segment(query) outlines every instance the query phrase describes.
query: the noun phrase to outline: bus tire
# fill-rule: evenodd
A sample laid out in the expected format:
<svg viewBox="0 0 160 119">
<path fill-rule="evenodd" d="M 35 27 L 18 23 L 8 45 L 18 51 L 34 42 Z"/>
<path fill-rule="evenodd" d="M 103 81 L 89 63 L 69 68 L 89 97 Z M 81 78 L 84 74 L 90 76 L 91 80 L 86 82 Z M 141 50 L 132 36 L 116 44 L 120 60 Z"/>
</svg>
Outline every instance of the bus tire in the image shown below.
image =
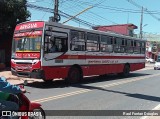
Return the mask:
<svg viewBox="0 0 160 119">
<path fill-rule="evenodd" d="M 123 69 L 123 72 L 118 74 L 121 76 L 124 77 L 128 77 L 130 72 L 130 66 L 127 64 L 126 64 Z"/>
<path fill-rule="evenodd" d="M 68 77 L 66 78 L 67 82 L 73 84 L 79 82 L 80 82 L 80 81 L 83 77 L 82 72 L 78 67 L 74 66 L 72 67 L 71 67 L 68 73 Z"/>
</svg>

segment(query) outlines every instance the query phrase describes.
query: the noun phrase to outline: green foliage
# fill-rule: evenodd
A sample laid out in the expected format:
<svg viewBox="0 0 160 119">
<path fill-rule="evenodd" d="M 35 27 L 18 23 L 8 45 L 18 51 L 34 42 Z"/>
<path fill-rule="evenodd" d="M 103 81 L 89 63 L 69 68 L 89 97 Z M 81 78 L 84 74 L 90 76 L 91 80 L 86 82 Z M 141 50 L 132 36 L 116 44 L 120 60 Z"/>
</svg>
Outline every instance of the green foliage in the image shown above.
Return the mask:
<svg viewBox="0 0 160 119">
<path fill-rule="evenodd" d="M 5 32 L 6 33 L 13 34 L 14 29 L 17 24 L 21 22 L 23 22 L 29 19 L 27 18 L 30 18 L 30 13 L 31 12 L 27 11 L 26 2 L 28 1 L 24 0 L 0 0 L 0 34 Z"/>
</svg>

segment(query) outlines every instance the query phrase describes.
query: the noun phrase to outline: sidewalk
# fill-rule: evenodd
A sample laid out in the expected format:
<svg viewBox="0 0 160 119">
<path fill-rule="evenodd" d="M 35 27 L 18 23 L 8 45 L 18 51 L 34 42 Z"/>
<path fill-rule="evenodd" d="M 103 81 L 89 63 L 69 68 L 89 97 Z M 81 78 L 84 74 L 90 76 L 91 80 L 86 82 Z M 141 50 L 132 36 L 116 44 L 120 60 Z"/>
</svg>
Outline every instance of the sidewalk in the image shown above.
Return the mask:
<svg viewBox="0 0 160 119">
<path fill-rule="evenodd" d="M 146 63 L 145 66 L 148 67 L 154 67 L 154 64 L 156 63 Z"/>
<path fill-rule="evenodd" d="M 26 81 L 27 79 L 28 83 L 37 82 L 43 82 L 43 80 L 42 79 L 38 79 L 30 78 L 19 77 L 12 75 L 10 70 L 8 69 L 6 70 L 4 70 L 0 71 L 0 78 L 2 76 L 7 78 L 8 82 L 10 82 L 12 84 L 17 85 L 15 84 L 20 84 L 24 82 L 25 79 Z"/>
</svg>

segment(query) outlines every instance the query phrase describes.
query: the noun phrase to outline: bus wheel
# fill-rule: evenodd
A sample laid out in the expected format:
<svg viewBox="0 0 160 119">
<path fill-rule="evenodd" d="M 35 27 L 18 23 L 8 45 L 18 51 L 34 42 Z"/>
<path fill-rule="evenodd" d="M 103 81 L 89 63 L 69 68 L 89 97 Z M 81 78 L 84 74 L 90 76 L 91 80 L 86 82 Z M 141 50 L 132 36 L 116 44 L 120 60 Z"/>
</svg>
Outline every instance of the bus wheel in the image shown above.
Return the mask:
<svg viewBox="0 0 160 119">
<path fill-rule="evenodd" d="M 130 68 L 129 65 L 125 65 L 122 73 L 119 73 L 120 76 L 124 77 L 128 77 L 130 72 Z"/>
<path fill-rule="evenodd" d="M 71 68 L 68 73 L 67 82 L 71 83 L 71 84 L 79 82 L 82 78 L 83 77 L 81 72 L 79 68 L 77 67 L 71 67 Z"/>
</svg>

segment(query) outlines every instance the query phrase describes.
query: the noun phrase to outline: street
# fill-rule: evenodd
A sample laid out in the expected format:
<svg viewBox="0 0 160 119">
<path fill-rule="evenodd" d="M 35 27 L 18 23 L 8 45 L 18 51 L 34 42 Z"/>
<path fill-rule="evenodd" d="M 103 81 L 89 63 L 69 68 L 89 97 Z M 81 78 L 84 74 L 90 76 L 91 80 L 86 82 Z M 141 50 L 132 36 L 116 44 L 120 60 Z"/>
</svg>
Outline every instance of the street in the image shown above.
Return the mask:
<svg viewBox="0 0 160 119">
<path fill-rule="evenodd" d="M 23 119 L 23 118 L 59 119 L 149 119 L 160 119 L 160 69 L 160 42 L 159 21 L 160 21 L 158 0 L 152 1 L 143 1 L 125 0 L 123 1 L 91 0 L 84 1 L 82 0 L 0 0 L 0 11 L 1 15 L 0 20 L 0 74 L 1 84 L 0 107 L 1 111 L 0 115 L 2 118 L 6 116 L 11 118 L 14 116 Z"/>
<path fill-rule="evenodd" d="M 109 75 L 105 77 L 95 77 L 85 78 L 81 83 L 77 84 L 68 85 L 63 81 L 59 80 L 52 83 L 54 84 L 45 84 L 42 82 L 37 82 L 29 83 L 26 87 L 27 91 L 31 91 L 31 94 L 26 94 L 30 99 L 30 100 L 41 103 L 44 110 L 52 112 L 52 110 L 151 110 L 159 105 L 160 99 L 159 85 L 160 83 L 160 74 L 158 70 L 153 70 L 153 68 L 149 68 L 145 67 L 147 68 L 131 73 L 129 78 L 121 78 L 115 75 Z M 77 118 L 81 119 L 82 118 L 92 118 L 117 119 L 138 119 L 143 116 L 109 116 L 105 117 L 100 115 L 94 116 L 89 115 L 85 117 L 83 116 L 63 116 L 48 114 L 47 119 L 57 118 L 64 119 Z"/>
</svg>

